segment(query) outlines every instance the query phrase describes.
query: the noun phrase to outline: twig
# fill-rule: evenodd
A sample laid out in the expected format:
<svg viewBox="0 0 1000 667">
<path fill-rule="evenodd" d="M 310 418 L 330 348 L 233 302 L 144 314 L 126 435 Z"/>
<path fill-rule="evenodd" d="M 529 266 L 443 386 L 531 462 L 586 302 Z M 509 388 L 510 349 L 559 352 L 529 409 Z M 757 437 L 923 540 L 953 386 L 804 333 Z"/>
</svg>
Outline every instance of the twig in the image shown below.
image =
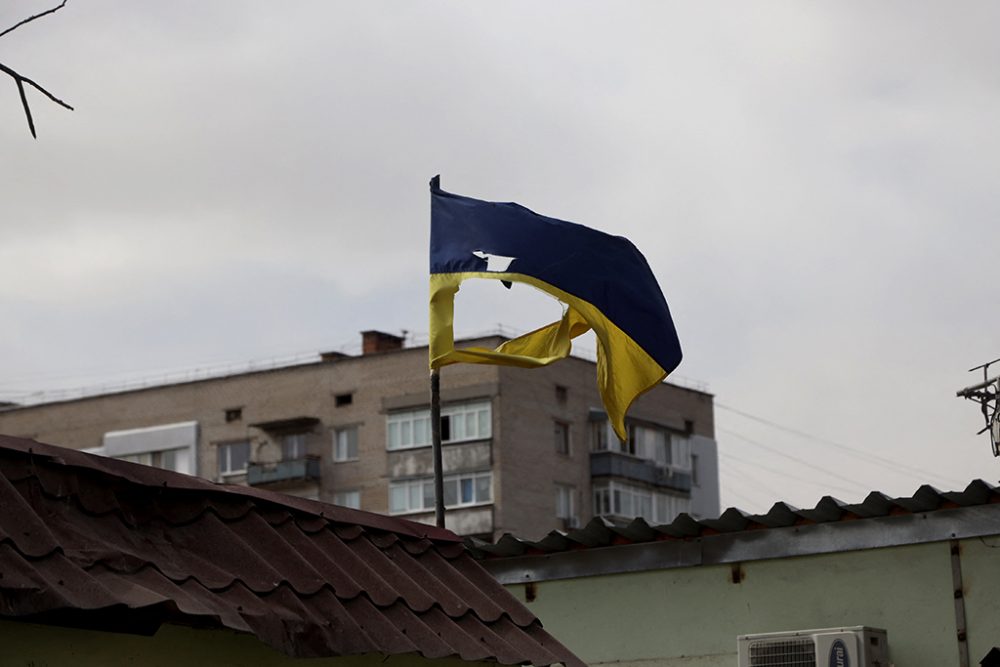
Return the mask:
<svg viewBox="0 0 1000 667">
<path fill-rule="evenodd" d="M 0 33 L 0 38 L 13 31 L 21 26 L 44 16 L 55 12 L 62 8 L 66 4 L 67 0 L 63 0 L 60 5 L 53 8 L 27 18 L 19 22 L 13 26 L 1 32 Z"/>
<path fill-rule="evenodd" d="M 29 128 L 33 138 L 37 139 L 37 136 L 34 125 L 33 120 L 25 93 L 24 87 L 21 79 L 16 79 L 16 82 L 23 107 L 28 122 Z"/>
<path fill-rule="evenodd" d="M 32 115 L 26 95 L 24 86 L 25 82 L 46 96 L 55 103 L 73 111 L 73 107 L 56 97 L 36 82 L 22 75 L 10 68 L 0 63 L 0 72 L 4 73 L 13 78 L 17 86 L 23 109 L 33 138 L 37 137 Z M 0 33 L 1 37 L 32 21 L 57 11 L 66 5 L 67 0 L 63 0 L 58 6 L 29 17 L 21 21 Z"/>
<path fill-rule="evenodd" d="M 6 73 L 16 80 L 26 83 L 45 95 L 52 101 L 69 110 L 76 110 L 71 105 L 56 97 L 36 82 L 20 74 L 6 66 L 0 63 L 0 72 Z"/>
</svg>

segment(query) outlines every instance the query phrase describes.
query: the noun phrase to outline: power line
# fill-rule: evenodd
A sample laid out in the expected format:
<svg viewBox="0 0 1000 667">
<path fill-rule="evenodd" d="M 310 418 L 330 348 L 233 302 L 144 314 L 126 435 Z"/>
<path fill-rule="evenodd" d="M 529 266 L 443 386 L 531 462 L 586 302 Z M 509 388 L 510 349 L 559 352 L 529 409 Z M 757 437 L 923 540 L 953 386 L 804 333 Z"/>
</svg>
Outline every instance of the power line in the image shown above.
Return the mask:
<svg viewBox="0 0 1000 667">
<path fill-rule="evenodd" d="M 724 489 L 724 493 L 729 494 L 733 496 L 739 501 L 744 503 L 750 506 L 756 506 L 760 504 L 759 502 L 751 499 L 739 492 L 732 488 L 732 485 L 727 485 Z"/>
<path fill-rule="evenodd" d="M 750 505 L 766 508 L 770 507 L 774 502 L 772 499 L 756 500 L 748 496 L 744 492 L 748 490 L 738 484 L 729 483 L 721 484 L 721 489 L 724 493 L 733 495 Z M 724 475 L 729 476 L 734 472 L 729 470 L 727 466 L 720 468 L 720 477 Z M 765 487 L 766 485 L 755 479 L 751 479 L 760 487 Z M 741 474 L 740 481 L 743 481 L 744 478 Z M 743 491 L 737 490 L 737 488 L 743 488 Z"/>
<path fill-rule="evenodd" d="M 741 481 L 746 480 L 751 482 L 756 486 L 753 488 L 768 488 L 767 484 L 759 478 L 744 471 L 737 470 L 730 467 L 732 465 L 728 463 L 722 467 L 727 474 L 727 476 L 735 476 Z M 762 502 L 766 504 L 772 504 L 776 501 L 770 498 Z"/>
<path fill-rule="evenodd" d="M 828 469 L 814 465 L 780 450 L 751 439 L 736 432 L 720 428 L 719 430 L 780 456 L 787 458 L 801 465 L 822 473 L 823 475 L 834 477 L 850 484 L 855 485 L 867 491 L 871 491 L 866 486 L 850 478 L 845 477 L 833 472 Z"/>
<path fill-rule="evenodd" d="M 714 406 L 739 415 L 749 419 L 815 442 L 831 446 L 870 460 L 880 462 L 897 473 L 901 468 L 913 474 L 918 475 L 921 480 L 928 478 L 937 478 L 956 486 L 963 486 L 961 482 L 941 476 L 937 473 L 925 470 L 863 450 L 812 434 L 751 414 L 716 401 Z"/>
<path fill-rule="evenodd" d="M 719 458 L 724 461 L 735 461 L 745 465 L 749 465 L 779 476 L 784 477 L 815 487 L 812 483 L 805 481 L 801 477 L 789 472 L 785 472 L 774 468 L 770 468 L 759 463 L 740 458 L 727 453 L 724 456 Z M 846 488 L 834 485 L 827 485 L 827 488 L 836 490 L 846 494 L 853 494 L 857 492 Z"/>
</svg>

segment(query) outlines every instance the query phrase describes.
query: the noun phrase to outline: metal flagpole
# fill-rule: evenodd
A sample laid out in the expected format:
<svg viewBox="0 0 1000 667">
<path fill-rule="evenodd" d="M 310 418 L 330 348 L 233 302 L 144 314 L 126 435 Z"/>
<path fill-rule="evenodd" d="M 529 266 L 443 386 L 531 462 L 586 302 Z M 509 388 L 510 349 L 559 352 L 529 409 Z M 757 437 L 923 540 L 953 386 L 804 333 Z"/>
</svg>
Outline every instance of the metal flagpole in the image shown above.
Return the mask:
<svg viewBox="0 0 1000 667">
<path fill-rule="evenodd" d="M 431 370 L 430 378 L 431 390 L 431 414 L 432 446 L 434 470 L 435 505 L 436 526 L 445 528 L 445 516 L 443 492 L 443 473 L 441 433 L 440 382 L 440 370 L 435 368 Z"/>
<path fill-rule="evenodd" d="M 441 528 L 445 528 L 445 515 L 443 489 L 443 472 L 441 430 L 440 388 L 440 369 L 432 368 L 430 372 L 431 400 L 431 414 L 432 452 L 434 471 L 435 509 L 436 525 Z M 436 174 L 431 181 L 432 189 L 438 187 L 440 183 L 440 176 Z M 431 326 L 433 332 L 433 322 Z"/>
</svg>

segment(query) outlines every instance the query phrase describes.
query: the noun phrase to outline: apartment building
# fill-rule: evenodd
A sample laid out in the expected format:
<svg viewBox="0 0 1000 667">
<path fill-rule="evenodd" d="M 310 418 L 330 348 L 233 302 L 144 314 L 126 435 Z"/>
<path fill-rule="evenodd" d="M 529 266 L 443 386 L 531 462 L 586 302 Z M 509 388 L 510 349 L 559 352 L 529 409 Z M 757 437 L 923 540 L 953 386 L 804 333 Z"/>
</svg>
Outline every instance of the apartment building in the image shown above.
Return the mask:
<svg viewBox="0 0 1000 667">
<path fill-rule="evenodd" d="M 361 354 L 322 353 L 316 362 L 33 405 L 0 407 L 0 432 L 170 469 L 222 482 L 258 486 L 346 506 L 433 523 L 433 497 L 427 346 L 405 347 L 402 338 L 379 331 L 365 331 Z M 507 532 L 535 539 L 552 530 L 575 527 L 598 515 L 624 522 L 640 516 L 652 523 L 666 523 L 682 511 L 702 519 L 719 514 L 718 468 L 711 394 L 665 382 L 640 397 L 629 412 L 629 440 L 620 443 L 610 427 L 597 390 L 594 362 L 572 357 L 551 366 L 534 370 L 482 365 L 452 365 L 442 370 L 442 424 L 447 526 L 458 533 L 492 540 Z M 505 339 L 493 336 L 459 343 L 494 347 Z"/>
</svg>

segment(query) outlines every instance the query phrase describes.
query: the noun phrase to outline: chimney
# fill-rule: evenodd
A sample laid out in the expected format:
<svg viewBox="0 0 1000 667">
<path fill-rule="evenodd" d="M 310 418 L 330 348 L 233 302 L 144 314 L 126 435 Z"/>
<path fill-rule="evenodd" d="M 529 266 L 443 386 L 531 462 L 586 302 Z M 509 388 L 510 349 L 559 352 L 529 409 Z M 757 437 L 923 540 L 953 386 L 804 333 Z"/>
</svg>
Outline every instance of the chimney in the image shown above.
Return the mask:
<svg viewBox="0 0 1000 667">
<path fill-rule="evenodd" d="M 362 331 L 362 351 L 363 355 L 403 349 L 404 338 L 399 336 L 375 330 Z"/>
</svg>

